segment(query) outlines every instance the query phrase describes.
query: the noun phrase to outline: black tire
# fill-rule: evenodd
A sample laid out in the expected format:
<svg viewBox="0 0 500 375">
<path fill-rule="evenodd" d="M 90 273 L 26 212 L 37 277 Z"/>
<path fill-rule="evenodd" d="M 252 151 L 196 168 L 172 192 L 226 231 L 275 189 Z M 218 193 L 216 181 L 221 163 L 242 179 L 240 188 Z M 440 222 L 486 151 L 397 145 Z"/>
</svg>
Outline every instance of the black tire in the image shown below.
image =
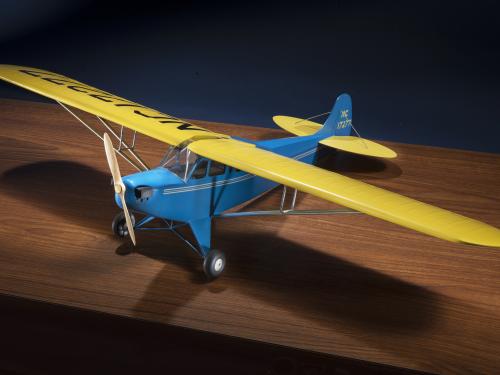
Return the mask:
<svg viewBox="0 0 500 375">
<path fill-rule="evenodd" d="M 128 236 L 128 230 L 124 213 L 122 211 L 115 216 L 112 222 L 112 230 L 114 234 L 121 238 Z M 135 226 L 135 218 L 133 214 L 130 214 L 132 222 Z"/>
<path fill-rule="evenodd" d="M 226 263 L 226 259 L 224 254 L 222 251 L 215 249 L 211 249 L 204 259 L 203 264 L 203 269 L 205 273 L 209 280 L 213 280 L 220 276 L 224 270 Z"/>
</svg>

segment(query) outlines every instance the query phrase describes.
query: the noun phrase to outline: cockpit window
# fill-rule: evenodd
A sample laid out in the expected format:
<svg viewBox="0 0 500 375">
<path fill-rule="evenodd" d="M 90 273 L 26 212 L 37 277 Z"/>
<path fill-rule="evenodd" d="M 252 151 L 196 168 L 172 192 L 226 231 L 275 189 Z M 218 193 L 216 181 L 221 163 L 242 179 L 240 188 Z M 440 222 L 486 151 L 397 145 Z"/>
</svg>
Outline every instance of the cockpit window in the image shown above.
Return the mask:
<svg viewBox="0 0 500 375">
<path fill-rule="evenodd" d="M 214 176 L 221 175 L 225 173 L 225 165 L 220 163 L 213 160 L 212 159 L 210 166 L 209 172 L 209 176 Z"/>
<path fill-rule="evenodd" d="M 197 165 L 191 177 L 194 179 L 199 179 L 205 177 L 206 175 L 208 163 L 208 160 L 204 159 L 206 160 L 201 160 Z"/>
<path fill-rule="evenodd" d="M 176 147 L 170 146 L 160 163 L 160 167 L 165 168 L 174 173 L 178 176 L 185 181 L 189 175 L 193 168 L 198 157 L 197 155 L 186 148 L 181 149 Z"/>
</svg>

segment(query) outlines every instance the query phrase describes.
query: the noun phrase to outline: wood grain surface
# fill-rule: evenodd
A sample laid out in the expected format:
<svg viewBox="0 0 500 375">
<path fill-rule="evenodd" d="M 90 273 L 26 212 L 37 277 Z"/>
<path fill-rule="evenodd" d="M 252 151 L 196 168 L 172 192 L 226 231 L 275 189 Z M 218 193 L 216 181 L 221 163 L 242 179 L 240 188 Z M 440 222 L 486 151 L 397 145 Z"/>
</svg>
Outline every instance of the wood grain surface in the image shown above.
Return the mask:
<svg viewBox="0 0 500 375">
<path fill-rule="evenodd" d="M 137 249 L 112 236 L 111 221 L 118 210 L 113 201 L 113 192 L 101 142 L 56 105 L 0 100 L 0 292 L 5 294 L 293 347 L 436 373 L 500 373 L 500 249 L 452 244 L 363 215 L 352 216 L 221 219 L 215 222 L 214 245 L 225 251 L 228 261 L 224 275 L 213 283 L 205 283 L 199 258 L 172 234 L 139 233 Z M 323 164 L 327 168 L 500 227 L 500 155 L 382 142 L 398 151 L 399 157 L 389 162 L 341 153 L 333 154 Z M 224 133 L 259 139 L 286 135 L 282 131 L 198 121 L 203 126 Z M 140 136 L 137 147 L 151 164 L 158 162 L 166 146 Z M 334 205 L 304 194 L 299 194 L 298 209 L 335 207 Z M 278 202 L 280 191 L 275 191 L 251 203 L 252 208 L 275 208 Z M 121 163 L 123 173 L 133 171 Z"/>
</svg>

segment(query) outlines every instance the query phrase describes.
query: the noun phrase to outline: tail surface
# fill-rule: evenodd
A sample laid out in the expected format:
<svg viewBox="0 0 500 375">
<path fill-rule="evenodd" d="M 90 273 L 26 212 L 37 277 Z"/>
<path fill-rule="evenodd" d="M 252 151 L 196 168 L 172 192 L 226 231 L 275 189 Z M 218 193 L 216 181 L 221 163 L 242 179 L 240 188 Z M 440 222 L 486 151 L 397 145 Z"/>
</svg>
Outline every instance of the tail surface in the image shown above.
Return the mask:
<svg viewBox="0 0 500 375">
<path fill-rule="evenodd" d="M 336 101 L 330 114 L 323 126 L 316 134 L 327 137 L 335 135 L 338 136 L 348 136 L 351 134 L 352 122 L 352 105 L 351 98 L 349 94 L 344 93 L 337 97 Z"/>
</svg>

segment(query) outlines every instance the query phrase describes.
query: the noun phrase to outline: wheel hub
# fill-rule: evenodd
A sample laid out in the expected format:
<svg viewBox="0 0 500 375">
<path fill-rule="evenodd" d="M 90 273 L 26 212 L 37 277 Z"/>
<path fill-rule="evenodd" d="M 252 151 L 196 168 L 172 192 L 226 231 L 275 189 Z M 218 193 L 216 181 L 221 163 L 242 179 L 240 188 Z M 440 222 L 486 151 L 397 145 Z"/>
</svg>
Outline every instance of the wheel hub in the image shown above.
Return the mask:
<svg viewBox="0 0 500 375">
<path fill-rule="evenodd" d="M 214 270 L 217 272 L 221 271 L 221 270 L 223 266 L 223 260 L 221 259 L 217 259 L 215 262 L 214 266 Z"/>
</svg>

